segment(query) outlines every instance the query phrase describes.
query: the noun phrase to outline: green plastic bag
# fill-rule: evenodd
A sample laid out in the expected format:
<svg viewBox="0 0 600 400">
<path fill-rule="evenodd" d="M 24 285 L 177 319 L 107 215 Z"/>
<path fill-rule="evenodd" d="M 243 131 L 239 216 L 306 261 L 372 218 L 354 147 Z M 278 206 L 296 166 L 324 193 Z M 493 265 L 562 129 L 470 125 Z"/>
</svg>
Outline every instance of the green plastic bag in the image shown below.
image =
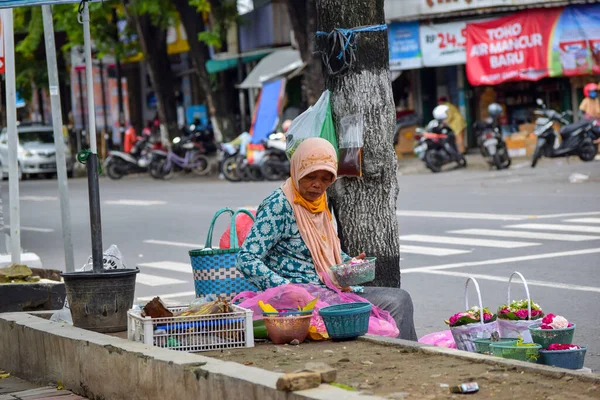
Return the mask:
<svg viewBox="0 0 600 400">
<path fill-rule="evenodd" d="M 327 89 L 315 104 L 309 108 L 295 119 L 294 119 L 287 132 L 286 139 L 287 143 L 286 150 L 287 158 L 291 158 L 296 149 L 303 140 L 313 137 L 320 137 L 330 142 L 339 153 L 338 142 L 332 116 L 330 100 L 330 93 Z"/>
</svg>

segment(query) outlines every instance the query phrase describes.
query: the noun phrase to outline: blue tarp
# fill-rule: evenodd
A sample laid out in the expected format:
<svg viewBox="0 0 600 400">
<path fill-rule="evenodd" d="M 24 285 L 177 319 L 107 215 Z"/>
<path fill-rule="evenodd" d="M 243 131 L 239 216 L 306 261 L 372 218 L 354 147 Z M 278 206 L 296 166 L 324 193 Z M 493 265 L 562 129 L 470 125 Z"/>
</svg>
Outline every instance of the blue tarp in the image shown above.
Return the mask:
<svg viewBox="0 0 600 400">
<path fill-rule="evenodd" d="M 257 105 L 252 127 L 250 132 L 252 136 L 252 144 L 261 144 L 263 140 L 267 138 L 275 130 L 280 112 L 282 96 L 285 86 L 285 78 L 273 81 L 264 83 L 262 89 Z"/>
<path fill-rule="evenodd" d="M 36 6 L 48 4 L 60 4 L 75 3 L 79 3 L 81 0 L 0 0 L 0 8 L 11 8 L 27 6 Z M 87 0 L 90 1 L 101 1 L 99 0 Z"/>
</svg>

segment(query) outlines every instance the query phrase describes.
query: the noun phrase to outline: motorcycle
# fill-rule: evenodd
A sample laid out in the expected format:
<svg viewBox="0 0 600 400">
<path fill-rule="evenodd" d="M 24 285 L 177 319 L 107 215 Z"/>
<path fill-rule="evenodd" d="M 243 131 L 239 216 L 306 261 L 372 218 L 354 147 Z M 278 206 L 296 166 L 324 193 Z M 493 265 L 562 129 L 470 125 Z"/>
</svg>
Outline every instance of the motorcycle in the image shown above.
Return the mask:
<svg viewBox="0 0 600 400">
<path fill-rule="evenodd" d="M 136 143 L 133 147 L 130 153 L 119 151 L 110 151 L 104 164 L 104 168 L 111 179 L 116 180 L 121 179 L 123 176 L 134 173 L 144 173 L 148 172 L 148 168 L 152 161 L 154 156 L 154 152 L 163 147 L 162 146 L 159 139 L 154 135 L 143 135 Z"/>
<path fill-rule="evenodd" d="M 210 162 L 202 152 L 203 148 L 201 143 L 197 143 L 197 135 L 193 134 L 174 138 L 172 144 L 172 148 L 167 152 L 158 150 L 152 151 L 153 159 L 149 167 L 150 173 L 153 178 L 167 180 L 172 178 L 175 171 L 180 170 L 187 172 L 193 172 L 199 175 L 204 175 Z"/>
<path fill-rule="evenodd" d="M 455 162 L 461 167 L 467 167 L 467 162 L 464 156 L 458 152 L 451 149 L 448 140 L 449 134 L 453 133 L 446 124 L 441 124 L 435 119 L 429 123 L 425 129 L 417 128 L 417 134 L 420 135 L 419 144 L 415 147 L 414 152 L 419 158 L 425 162 L 426 167 L 435 173 L 440 172 L 443 166 L 450 163 Z"/>
<path fill-rule="evenodd" d="M 275 133 L 270 135 L 268 139 L 263 142 L 265 148 L 265 152 L 260 167 L 261 172 L 265 179 L 272 181 L 281 180 L 287 178 L 290 173 L 290 162 L 286 154 L 286 148 L 285 135 L 282 133 Z"/>
<path fill-rule="evenodd" d="M 499 170 L 509 168 L 512 162 L 505 142 L 496 118 L 492 118 L 490 117 L 483 121 L 475 122 L 474 127 L 475 133 L 480 151 L 482 155 L 490 166 L 494 166 Z"/>
<path fill-rule="evenodd" d="M 249 133 L 245 132 L 229 144 L 239 146 L 237 151 L 224 158 L 221 165 L 221 172 L 227 180 L 232 182 L 249 181 L 259 181 L 263 179 L 260 167 L 261 160 L 265 153 L 265 150 L 254 150 L 255 155 L 251 163 L 247 155 L 252 138 Z"/>
<path fill-rule="evenodd" d="M 536 124 L 534 132 L 537 137 L 536 147 L 534 151 L 531 167 L 534 168 L 541 157 L 554 158 L 560 157 L 577 156 L 584 162 L 593 161 L 598 151 L 598 144 L 593 143 L 599 136 L 597 128 L 597 122 L 594 120 L 584 119 L 575 123 L 569 123 L 565 116 L 572 114 L 570 111 L 560 113 L 554 110 L 548 109 L 541 99 L 537 99 L 537 103 L 540 108 L 534 112 L 539 116 L 536 120 Z M 553 128 L 555 121 L 563 124 L 558 135 Z M 555 146 L 559 133 L 561 140 L 560 145 Z"/>
</svg>

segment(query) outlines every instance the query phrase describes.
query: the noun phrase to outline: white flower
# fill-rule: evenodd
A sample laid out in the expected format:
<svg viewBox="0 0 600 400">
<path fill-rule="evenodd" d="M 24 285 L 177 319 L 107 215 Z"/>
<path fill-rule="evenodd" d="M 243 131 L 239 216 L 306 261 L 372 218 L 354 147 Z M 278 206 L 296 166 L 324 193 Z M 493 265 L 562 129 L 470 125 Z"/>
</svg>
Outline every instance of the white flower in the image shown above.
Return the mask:
<svg viewBox="0 0 600 400">
<path fill-rule="evenodd" d="M 569 324 L 569 322 L 564 317 L 560 316 L 555 316 L 553 319 L 552 323 L 548 324 L 554 329 L 560 329 L 567 328 Z"/>
</svg>

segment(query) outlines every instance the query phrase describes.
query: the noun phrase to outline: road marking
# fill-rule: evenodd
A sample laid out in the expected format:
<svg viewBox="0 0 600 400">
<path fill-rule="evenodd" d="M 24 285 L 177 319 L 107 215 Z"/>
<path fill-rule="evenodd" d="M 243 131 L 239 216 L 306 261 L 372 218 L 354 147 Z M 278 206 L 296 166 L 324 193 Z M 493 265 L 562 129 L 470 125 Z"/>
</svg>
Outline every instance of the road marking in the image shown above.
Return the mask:
<svg viewBox="0 0 600 400">
<path fill-rule="evenodd" d="M 200 249 L 204 248 L 204 245 L 200 244 L 188 243 L 182 242 L 166 241 L 150 239 L 148 240 L 144 240 L 143 243 L 161 245 L 180 247 L 183 247 L 191 249 Z"/>
<path fill-rule="evenodd" d="M 574 235 L 553 233 L 520 231 L 508 230 L 477 229 L 476 229 L 464 229 L 451 231 L 447 233 L 470 235 L 492 236 L 499 237 L 509 237 L 529 239 L 547 240 L 570 241 L 575 242 L 589 240 L 596 240 L 600 239 L 600 236 Z"/>
<path fill-rule="evenodd" d="M 22 201 L 33 201 L 37 202 L 52 201 L 57 201 L 58 199 L 57 197 L 51 196 L 20 196 L 19 200 Z"/>
<path fill-rule="evenodd" d="M 480 261 L 466 262 L 429 266 L 411 268 L 402 270 L 401 273 L 413 273 L 425 271 L 450 269 L 467 267 L 493 265 L 519 262 L 526 261 L 552 258 L 574 256 L 600 253 L 600 248 L 595 248 L 591 249 L 579 250 L 551 253 L 548 253 L 533 255 L 495 259 Z"/>
<path fill-rule="evenodd" d="M 458 254 L 470 253 L 472 251 L 466 250 L 460 250 L 443 248 L 431 247 L 418 246 L 404 245 L 400 245 L 400 254 L 405 253 L 426 255 L 441 256 L 455 255 Z"/>
<path fill-rule="evenodd" d="M 465 238 L 444 236 L 422 235 L 412 234 L 414 235 L 408 235 L 400 236 L 400 241 L 409 241 L 430 243 L 458 245 L 503 248 L 518 248 L 539 245 L 539 243 L 520 242 L 510 241 L 505 241 L 481 239 Z"/>
<path fill-rule="evenodd" d="M 550 282 L 533 280 L 528 279 L 526 283 L 530 286 L 537 286 L 561 289 L 571 290 L 600 293 L 600 287 L 586 286 Z M 502 282 L 507 282 L 506 277 L 502 277 L 489 275 L 475 274 L 451 271 L 422 271 L 423 273 L 439 275 L 461 277 L 467 278 L 470 277 L 483 280 L 488 280 Z"/>
<path fill-rule="evenodd" d="M 596 224 L 600 224 L 600 218 L 579 218 L 577 219 L 570 219 L 564 220 L 564 222 L 579 223 L 585 223 Z"/>
<path fill-rule="evenodd" d="M 189 281 L 187 281 L 159 276 L 146 274 L 142 273 L 138 273 L 136 277 L 136 283 L 137 283 L 153 287 L 169 285 L 176 284 L 185 283 Z"/>
<path fill-rule="evenodd" d="M 192 269 L 191 264 L 187 263 L 176 262 L 164 261 L 154 262 L 139 264 L 142 270 L 146 268 L 158 269 L 163 270 L 175 272 L 186 273 L 192 273 Z"/>
<path fill-rule="evenodd" d="M 162 299 L 169 299 L 181 297 L 185 297 L 194 296 L 196 295 L 195 291 L 191 291 L 193 292 L 184 292 L 167 294 L 161 295 L 157 295 Z M 156 296 L 149 296 L 145 297 L 138 297 L 137 300 L 140 301 L 151 301 L 154 297 L 158 297 Z"/>
<path fill-rule="evenodd" d="M 54 232 L 54 229 L 48 228 L 30 227 L 21 226 L 20 230 L 21 229 L 23 231 L 27 231 L 45 233 L 50 233 Z"/>
<path fill-rule="evenodd" d="M 579 225 L 571 225 L 549 224 L 519 224 L 517 225 L 510 225 L 505 227 L 510 228 L 524 229 L 543 230 L 550 230 L 570 232 L 598 233 L 600 233 L 600 227 L 589 226 Z"/>
<path fill-rule="evenodd" d="M 600 215 L 600 212 L 596 211 L 598 212 L 587 212 L 571 213 L 551 214 L 539 216 L 536 218 L 541 219 L 562 218 L 566 218 L 580 216 L 585 216 Z"/>
<path fill-rule="evenodd" d="M 493 220 L 503 220 L 505 221 L 512 220 L 516 221 L 536 218 L 536 216 L 518 215 L 493 214 L 481 213 L 446 212 L 433 211 L 396 210 L 396 216 L 409 217 L 424 217 L 443 218 L 466 219 Z"/>
<path fill-rule="evenodd" d="M 125 199 L 121 199 L 119 200 L 108 200 L 103 203 L 106 205 L 113 205 L 136 206 L 147 206 L 164 205 L 168 203 L 165 201 L 138 200 Z"/>
</svg>

